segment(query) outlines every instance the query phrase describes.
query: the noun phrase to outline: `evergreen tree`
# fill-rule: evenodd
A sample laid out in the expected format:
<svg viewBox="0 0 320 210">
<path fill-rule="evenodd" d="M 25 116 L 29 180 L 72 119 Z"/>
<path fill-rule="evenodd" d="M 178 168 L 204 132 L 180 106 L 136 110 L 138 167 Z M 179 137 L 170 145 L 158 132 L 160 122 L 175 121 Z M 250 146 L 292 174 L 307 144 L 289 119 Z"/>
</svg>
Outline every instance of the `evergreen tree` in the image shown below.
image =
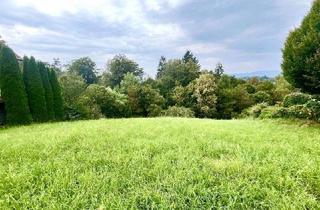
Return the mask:
<svg viewBox="0 0 320 210">
<path fill-rule="evenodd" d="M 189 49 L 185 54 L 182 59 L 184 63 L 192 62 L 198 65 L 199 65 L 199 61 L 198 60 Z"/>
<path fill-rule="evenodd" d="M 161 78 L 163 72 L 165 68 L 166 60 L 167 59 L 163 56 L 161 56 L 158 66 L 156 78 L 158 79 Z"/>
<path fill-rule="evenodd" d="M 283 51 L 283 60 L 282 67 L 284 76 L 287 81 L 292 85 L 297 88 L 299 88 L 306 92 L 313 94 L 320 94 L 320 25 L 320 0 L 315 0 L 312 8 L 310 12 L 304 19 L 300 27 L 291 32 L 285 44 Z"/>
<path fill-rule="evenodd" d="M 61 88 L 57 78 L 56 73 L 54 70 L 49 70 L 49 78 L 51 85 L 53 93 L 53 101 L 55 117 L 56 120 L 62 120 L 64 115 L 63 106 L 63 101 L 61 93 Z"/>
<path fill-rule="evenodd" d="M 45 92 L 46 106 L 47 110 L 48 120 L 54 120 L 55 118 L 54 108 L 53 101 L 53 94 L 51 84 L 49 80 L 48 69 L 49 68 L 46 68 L 45 64 L 41 62 L 38 62 L 38 66 L 42 81 L 42 82 Z"/>
<path fill-rule="evenodd" d="M 0 84 L 1 96 L 5 103 L 6 119 L 6 123 L 11 124 L 26 124 L 31 123 L 32 119 L 30 114 L 30 110 L 29 110 L 27 97 L 24 86 L 22 76 L 20 71 L 18 62 L 17 62 L 15 53 L 11 49 L 5 45 L 1 45 L 0 48 Z"/>
<path fill-rule="evenodd" d="M 41 76 L 39 71 L 35 60 L 33 56 L 29 59 L 25 56 L 23 60 L 23 76 L 29 103 L 30 110 L 33 120 L 37 122 L 43 122 L 48 120 L 46 105 L 45 92 L 45 91 L 42 84 Z"/>
</svg>

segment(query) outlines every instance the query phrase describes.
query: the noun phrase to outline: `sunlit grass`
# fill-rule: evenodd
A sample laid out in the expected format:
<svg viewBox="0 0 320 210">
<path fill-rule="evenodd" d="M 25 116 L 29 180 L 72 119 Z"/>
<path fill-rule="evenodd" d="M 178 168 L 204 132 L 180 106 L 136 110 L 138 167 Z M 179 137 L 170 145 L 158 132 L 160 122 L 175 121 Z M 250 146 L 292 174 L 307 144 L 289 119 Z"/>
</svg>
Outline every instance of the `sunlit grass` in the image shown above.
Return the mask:
<svg viewBox="0 0 320 210">
<path fill-rule="evenodd" d="M 157 118 L 155 119 L 132 119 L 85 121 L 37 125 L 15 128 L 0 129 L 0 209 L 98 209 L 153 209 L 197 209 L 221 208 L 230 209 L 320 209 L 320 127 L 304 127 L 296 124 L 271 121 L 237 120 L 231 121 L 223 121 L 188 119 Z"/>
</svg>

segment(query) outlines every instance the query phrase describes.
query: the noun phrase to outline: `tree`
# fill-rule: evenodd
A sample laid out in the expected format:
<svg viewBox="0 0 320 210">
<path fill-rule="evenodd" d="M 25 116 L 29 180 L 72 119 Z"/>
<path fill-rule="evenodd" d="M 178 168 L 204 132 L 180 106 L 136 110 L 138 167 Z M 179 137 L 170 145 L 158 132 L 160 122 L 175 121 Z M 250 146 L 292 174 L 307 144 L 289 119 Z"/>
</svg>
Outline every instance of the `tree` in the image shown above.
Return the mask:
<svg viewBox="0 0 320 210">
<path fill-rule="evenodd" d="M 200 67 L 196 64 L 193 62 L 189 62 L 185 63 L 181 60 L 169 60 L 166 64 L 161 76 L 158 80 L 159 80 L 159 85 L 161 93 L 167 97 L 168 98 L 171 93 L 171 92 L 175 87 L 180 85 L 183 87 L 187 86 L 191 82 L 200 76 Z"/>
<path fill-rule="evenodd" d="M 89 57 L 84 57 L 73 61 L 68 67 L 68 71 L 71 73 L 74 73 L 79 75 L 83 77 L 83 78 L 87 84 L 93 84 L 97 82 L 96 70 L 96 66 L 95 62 L 90 59 Z"/>
<path fill-rule="evenodd" d="M 53 93 L 50 81 L 49 80 L 48 69 L 43 62 L 38 62 L 38 68 L 41 76 L 42 82 L 45 92 L 46 106 L 47 110 L 48 120 L 54 120 L 55 118 L 54 108 L 53 99 Z"/>
<path fill-rule="evenodd" d="M 139 67 L 139 65 L 134 61 L 129 59 L 124 55 L 118 55 L 113 58 L 113 59 L 109 61 L 107 66 L 107 70 L 110 74 L 110 84 L 112 88 L 120 85 L 120 84 L 124 77 L 127 73 L 131 73 L 136 76 L 142 78 L 143 74 L 143 69 Z"/>
<path fill-rule="evenodd" d="M 216 93 L 217 89 L 217 85 L 215 81 L 215 77 L 211 74 L 202 74 L 197 80 L 196 78 L 194 97 L 196 98 L 197 102 L 196 106 L 197 108 L 196 112 L 198 117 L 205 118 L 212 118 L 215 116 L 216 112 L 216 108 L 217 98 Z"/>
<path fill-rule="evenodd" d="M 127 73 L 124 77 L 122 81 L 121 80 L 120 88 L 121 92 L 122 92 L 126 94 L 128 93 L 128 89 L 133 86 L 140 86 L 141 84 L 141 79 L 133 74 L 134 73 Z"/>
<path fill-rule="evenodd" d="M 154 89 L 149 85 L 143 85 L 139 90 L 138 98 L 139 104 L 141 108 L 142 113 L 141 113 L 143 117 L 151 116 L 155 116 L 159 115 L 162 109 L 162 107 L 164 104 L 164 98 L 160 95 L 159 90 L 155 89 Z M 158 112 L 156 115 L 155 112 Z"/>
<path fill-rule="evenodd" d="M 157 79 L 161 77 L 165 67 L 166 62 L 166 58 L 163 56 L 161 56 L 158 66 L 157 73 L 156 77 Z"/>
<path fill-rule="evenodd" d="M 199 65 L 199 61 L 198 60 L 193 54 L 190 50 L 187 50 L 187 51 L 184 55 L 182 59 L 183 62 L 185 63 L 192 62 L 196 64 L 197 65 Z"/>
<path fill-rule="evenodd" d="M 300 27 L 292 31 L 289 35 L 286 41 L 283 51 L 283 60 L 282 67 L 284 76 L 287 81 L 295 87 L 299 88 L 303 91 L 313 94 L 320 94 L 320 25 L 320 0 L 315 0 L 311 9 L 308 15 L 304 19 Z"/>
<path fill-rule="evenodd" d="M 126 96 L 115 91 L 108 87 L 101 86 L 95 84 L 88 86 L 88 87 L 80 98 L 80 102 L 85 109 L 87 109 L 88 117 L 91 118 L 98 118 L 102 116 L 113 118 L 118 117 L 126 117 L 130 116 L 131 112 L 130 108 L 128 105 L 127 97 Z"/>
<path fill-rule="evenodd" d="M 282 102 L 286 96 L 293 92 L 294 90 L 294 88 L 286 81 L 282 75 L 277 77 L 276 77 L 275 81 L 275 85 L 274 96 L 274 101 L 277 102 Z"/>
<path fill-rule="evenodd" d="M 42 82 L 40 73 L 34 57 L 32 57 L 29 59 L 25 56 L 23 60 L 23 76 L 29 103 L 30 110 L 33 120 L 37 122 L 44 122 L 48 120 L 48 116 L 46 104 L 45 91 Z"/>
<path fill-rule="evenodd" d="M 64 104 L 71 107 L 75 105 L 82 94 L 85 90 L 87 86 L 87 85 L 84 80 L 80 75 L 72 73 L 67 73 L 63 75 L 62 75 L 59 80 L 60 81 L 61 91 L 61 92 L 63 99 Z"/>
<path fill-rule="evenodd" d="M 54 70 L 50 69 L 49 72 L 49 81 L 50 81 L 53 93 L 53 99 L 55 118 L 57 120 L 62 120 L 64 115 L 63 105 L 63 101 L 61 93 L 61 88 L 57 78 L 56 73 Z"/>
<path fill-rule="evenodd" d="M 224 73 L 224 68 L 222 64 L 220 63 L 219 62 L 216 66 L 214 73 L 215 77 L 218 79 L 222 78 L 221 77 Z"/>
<path fill-rule="evenodd" d="M 231 119 L 233 116 L 235 111 L 234 110 L 236 103 L 233 92 L 234 92 L 235 87 L 239 85 L 240 81 L 236 78 L 234 76 L 230 76 L 225 74 L 221 76 L 221 77 L 218 81 L 218 86 L 217 91 L 216 93 L 218 98 L 217 101 L 217 109 L 216 118 L 221 119 Z"/>
<path fill-rule="evenodd" d="M 11 124 L 27 124 L 31 123 L 32 119 L 29 108 L 28 103 L 27 95 L 26 94 L 22 76 L 20 71 L 18 62 L 17 62 L 15 54 L 10 48 L 3 44 L 0 48 L 0 90 L 1 96 L 5 103 L 6 119 L 6 123 Z"/>
</svg>

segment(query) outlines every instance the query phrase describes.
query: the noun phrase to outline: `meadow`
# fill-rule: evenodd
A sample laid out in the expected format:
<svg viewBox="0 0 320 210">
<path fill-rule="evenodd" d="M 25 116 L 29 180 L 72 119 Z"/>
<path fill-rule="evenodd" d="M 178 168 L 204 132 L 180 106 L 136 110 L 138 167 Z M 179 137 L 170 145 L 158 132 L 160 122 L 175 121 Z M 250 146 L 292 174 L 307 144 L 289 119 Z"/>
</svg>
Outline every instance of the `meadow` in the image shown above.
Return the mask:
<svg viewBox="0 0 320 210">
<path fill-rule="evenodd" d="M 320 209 L 320 130 L 318 125 L 305 125 L 284 121 L 262 120 L 235 120 L 227 121 L 172 118 L 156 118 L 144 119 L 106 119 L 86 121 L 51 123 L 0 129 L 0 209 L 254 209 Z"/>
</svg>

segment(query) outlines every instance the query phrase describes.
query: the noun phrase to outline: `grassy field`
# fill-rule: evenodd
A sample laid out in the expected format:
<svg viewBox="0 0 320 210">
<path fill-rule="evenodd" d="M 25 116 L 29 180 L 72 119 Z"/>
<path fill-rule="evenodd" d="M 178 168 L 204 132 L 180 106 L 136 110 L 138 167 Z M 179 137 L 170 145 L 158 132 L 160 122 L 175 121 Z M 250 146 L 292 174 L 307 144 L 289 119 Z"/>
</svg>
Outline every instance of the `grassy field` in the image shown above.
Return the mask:
<svg viewBox="0 0 320 210">
<path fill-rule="evenodd" d="M 320 127 L 300 126 L 296 124 L 272 121 L 256 121 L 246 120 L 224 121 L 185 119 L 157 118 L 159 119 L 139 119 L 105 120 L 72 122 L 35 125 L 17 128 L 0 129 L 0 209 L 126 209 L 130 208 L 137 209 L 207 209 L 211 208 L 236 209 L 320 209 Z"/>
</svg>

